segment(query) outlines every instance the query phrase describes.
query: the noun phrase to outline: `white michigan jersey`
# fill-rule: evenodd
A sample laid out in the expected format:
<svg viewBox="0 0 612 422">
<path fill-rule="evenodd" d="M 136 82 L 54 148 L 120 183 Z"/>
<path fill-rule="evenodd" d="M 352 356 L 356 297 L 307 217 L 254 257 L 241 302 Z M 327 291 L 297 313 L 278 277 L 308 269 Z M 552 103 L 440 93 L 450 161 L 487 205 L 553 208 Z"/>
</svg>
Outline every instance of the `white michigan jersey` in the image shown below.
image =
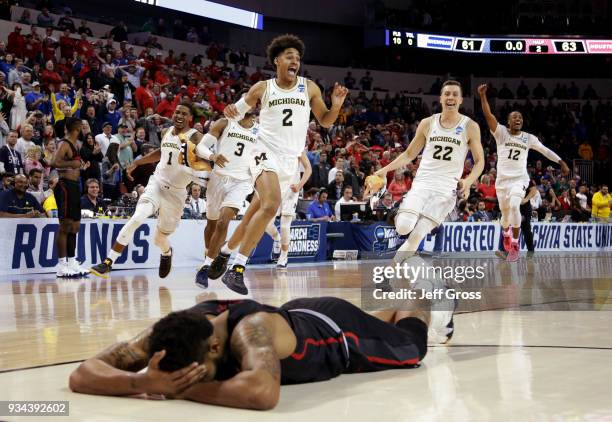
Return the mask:
<svg viewBox="0 0 612 422">
<path fill-rule="evenodd" d="M 279 87 L 274 79 L 266 80 L 266 88 L 259 116 L 260 128 L 259 140 L 265 148 L 280 156 L 290 155 L 298 158 L 304 149 L 310 116 L 310 103 L 306 79 L 298 76 L 296 85 L 292 89 L 286 90 Z"/>
<path fill-rule="evenodd" d="M 184 188 L 193 180 L 193 172 L 191 168 L 184 164 L 184 160 L 180 157 L 186 157 L 186 145 L 181 140 L 181 138 L 188 140 L 197 131 L 194 129 L 190 129 L 183 133 L 180 137 L 173 134 L 174 127 L 170 127 L 167 131 L 161 142 L 161 160 L 157 165 L 154 174 L 157 180 L 169 186 L 176 188 Z"/>
<path fill-rule="evenodd" d="M 464 164 L 468 149 L 467 128 L 470 118 L 462 115 L 458 124 L 452 128 L 446 129 L 440 123 L 441 114 L 434 114 L 430 120 L 430 128 L 426 138 L 425 147 L 422 154 L 422 158 L 412 188 L 417 187 L 435 191 L 449 195 L 455 190 L 464 170 Z"/>
<path fill-rule="evenodd" d="M 521 132 L 517 135 L 512 135 L 505 126 L 498 124 L 496 130 L 492 133 L 496 139 L 498 160 L 497 163 L 497 180 L 520 178 L 530 179 L 527 170 L 527 161 L 529 149 L 533 148 L 536 149 L 543 144 L 533 135 L 525 132 Z"/>
<path fill-rule="evenodd" d="M 214 166 L 213 173 L 222 176 L 229 177 L 240 180 L 244 180 L 251 179 L 251 168 L 255 165 L 254 155 L 259 129 L 259 125 L 255 124 L 249 128 L 244 128 L 237 122 L 229 120 L 227 125 L 216 143 L 216 153 L 224 156 L 228 161 L 224 167 Z"/>
</svg>

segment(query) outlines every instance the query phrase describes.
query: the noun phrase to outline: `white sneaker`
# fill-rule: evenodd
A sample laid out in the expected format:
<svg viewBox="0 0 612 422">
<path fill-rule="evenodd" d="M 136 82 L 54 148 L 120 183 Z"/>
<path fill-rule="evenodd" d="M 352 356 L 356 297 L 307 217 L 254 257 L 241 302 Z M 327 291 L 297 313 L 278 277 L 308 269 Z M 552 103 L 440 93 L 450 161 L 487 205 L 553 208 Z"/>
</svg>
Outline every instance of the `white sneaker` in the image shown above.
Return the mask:
<svg viewBox="0 0 612 422">
<path fill-rule="evenodd" d="M 77 275 L 78 276 L 85 276 L 89 275 L 90 271 L 91 270 L 81 267 L 77 260 L 74 258 L 69 258 L 68 265 Z"/>
<path fill-rule="evenodd" d="M 452 338 L 454 331 L 454 325 L 453 316 L 458 304 L 457 300 L 446 297 L 445 292 L 451 287 L 443 278 L 439 278 L 435 276 L 431 276 L 427 278 L 421 277 L 415 282 L 412 289 L 421 289 L 430 292 L 435 292 L 438 294 L 431 301 L 431 318 L 428 331 L 428 343 L 433 344 L 445 344 Z M 433 264 L 433 261 L 424 259 L 420 256 L 407 253 L 403 254 L 398 253 L 394 262 L 399 262 L 410 266 L 421 267 L 426 267 Z M 442 297 L 438 296 L 442 292 Z"/>
<path fill-rule="evenodd" d="M 280 241 L 274 241 L 273 246 L 273 254 L 275 255 L 279 255 L 281 252 L 281 246 Z"/>
<path fill-rule="evenodd" d="M 63 278 L 76 277 L 80 275 L 72 269 L 67 262 L 60 262 L 58 265 L 58 269 L 55 276 Z"/>
<path fill-rule="evenodd" d="M 277 262 L 277 263 L 276 267 L 280 269 L 285 269 L 287 268 L 288 260 L 288 256 L 282 257 L 284 256 L 280 256 Z"/>
</svg>

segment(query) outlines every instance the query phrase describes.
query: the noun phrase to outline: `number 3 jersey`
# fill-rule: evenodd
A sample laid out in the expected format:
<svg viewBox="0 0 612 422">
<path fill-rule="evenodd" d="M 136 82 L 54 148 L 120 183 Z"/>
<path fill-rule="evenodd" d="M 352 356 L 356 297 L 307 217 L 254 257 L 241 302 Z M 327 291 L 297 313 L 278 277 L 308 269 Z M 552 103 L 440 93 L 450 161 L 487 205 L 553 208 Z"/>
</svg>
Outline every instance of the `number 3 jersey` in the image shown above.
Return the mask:
<svg viewBox="0 0 612 422">
<path fill-rule="evenodd" d="M 229 120 L 227 125 L 217 141 L 215 149 L 217 154 L 223 155 L 228 161 L 224 167 L 215 165 L 213 169 L 213 174 L 217 174 L 221 176 L 230 177 L 239 180 L 244 180 L 251 179 L 251 169 L 255 164 L 255 149 L 257 142 L 257 138 L 259 131 L 259 124 L 254 124 L 249 128 L 244 128 L 237 122 Z"/>
<path fill-rule="evenodd" d="M 259 116 L 260 128 L 259 140 L 265 148 L 277 155 L 299 157 L 304 149 L 311 110 L 306 78 L 298 77 L 296 85 L 291 89 L 286 90 L 279 87 L 274 78 L 266 81 L 266 90 L 263 98 Z"/>
<path fill-rule="evenodd" d="M 426 141 L 421 160 L 412 186 L 435 191 L 448 195 L 455 191 L 464 169 L 465 160 L 468 150 L 467 125 L 471 119 L 463 114 L 457 125 L 448 129 L 443 127 L 440 123 L 441 114 L 434 114 L 431 119 L 429 132 L 426 136 Z"/>
<path fill-rule="evenodd" d="M 521 132 L 513 136 L 505 126 L 498 124 L 496 130 L 492 133 L 496 139 L 498 160 L 497 163 L 497 177 L 496 181 L 517 178 L 529 179 L 527 168 L 527 161 L 529 149 L 533 148 L 537 150 L 539 146 L 543 146 L 539 140 L 533 135 L 525 132 Z"/>
</svg>

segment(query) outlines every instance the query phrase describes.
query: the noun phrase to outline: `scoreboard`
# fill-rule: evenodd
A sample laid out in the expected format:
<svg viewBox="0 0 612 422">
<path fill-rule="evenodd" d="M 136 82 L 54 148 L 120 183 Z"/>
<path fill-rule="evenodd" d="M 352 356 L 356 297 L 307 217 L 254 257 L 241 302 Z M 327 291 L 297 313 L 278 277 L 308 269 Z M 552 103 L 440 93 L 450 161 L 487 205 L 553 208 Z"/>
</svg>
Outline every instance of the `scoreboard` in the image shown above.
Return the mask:
<svg viewBox="0 0 612 422">
<path fill-rule="evenodd" d="M 510 37 L 506 38 L 498 37 L 490 38 L 484 37 L 440 35 L 420 33 L 397 29 L 385 29 L 385 45 L 390 47 L 407 48 L 417 48 L 443 50 L 465 53 L 510 54 L 612 54 L 612 39 L 589 39 L 577 37 L 566 38 L 540 37 L 529 38 L 517 37 Z"/>
</svg>

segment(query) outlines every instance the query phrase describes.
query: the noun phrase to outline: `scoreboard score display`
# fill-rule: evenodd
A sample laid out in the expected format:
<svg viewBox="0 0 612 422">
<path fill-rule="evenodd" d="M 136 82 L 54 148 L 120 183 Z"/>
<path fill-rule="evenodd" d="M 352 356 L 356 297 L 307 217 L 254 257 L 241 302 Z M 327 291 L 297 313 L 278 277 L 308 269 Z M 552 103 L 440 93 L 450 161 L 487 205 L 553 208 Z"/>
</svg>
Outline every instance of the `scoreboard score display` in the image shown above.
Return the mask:
<svg viewBox="0 0 612 422">
<path fill-rule="evenodd" d="M 385 29 L 385 46 L 401 48 L 417 48 L 443 50 L 466 53 L 513 54 L 612 54 L 612 39 L 589 39 L 577 37 L 568 38 L 538 37 L 531 38 L 513 37 L 503 38 L 497 37 L 491 38 L 481 37 L 441 35 L 419 33 L 397 29 Z"/>
</svg>

